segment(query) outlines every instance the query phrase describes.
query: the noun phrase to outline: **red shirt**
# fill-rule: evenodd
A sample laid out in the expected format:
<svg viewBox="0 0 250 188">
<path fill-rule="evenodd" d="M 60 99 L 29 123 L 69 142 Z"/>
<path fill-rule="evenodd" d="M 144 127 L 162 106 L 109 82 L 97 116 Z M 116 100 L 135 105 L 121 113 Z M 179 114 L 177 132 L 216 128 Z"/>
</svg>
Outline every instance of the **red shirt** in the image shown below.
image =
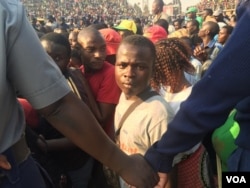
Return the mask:
<svg viewBox="0 0 250 188">
<path fill-rule="evenodd" d="M 39 117 L 37 111 L 34 109 L 33 108 L 27 100 L 22 98 L 18 98 L 18 100 L 23 108 L 25 116 L 25 119 L 28 126 L 34 127 L 38 126 Z"/>
<path fill-rule="evenodd" d="M 97 102 L 103 103 L 116 104 L 118 103 L 121 92 L 120 88 L 117 85 L 115 79 L 114 65 L 111 64 L 105 61 L 103 67 L 100 71 L 92 73 L 86 73 L 84 72 L 84 68 L 82 65 L 80 68 L 84 74 L 84 75 L 88 82 L 91 90 Z M 113 139 L 114 137 L 114 114 L 103 126 L 106 133 Z"/>
</svg>

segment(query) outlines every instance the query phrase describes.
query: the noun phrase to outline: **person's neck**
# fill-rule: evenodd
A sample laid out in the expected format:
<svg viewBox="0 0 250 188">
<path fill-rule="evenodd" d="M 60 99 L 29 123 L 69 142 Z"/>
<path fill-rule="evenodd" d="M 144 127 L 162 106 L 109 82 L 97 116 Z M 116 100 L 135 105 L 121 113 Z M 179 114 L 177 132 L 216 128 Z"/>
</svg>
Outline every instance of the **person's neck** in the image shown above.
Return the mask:
<svg viewBox="0 0 250 188">
<path fill-rule="evenodd" d="M 129 95 L 124 93 L 126 100 L 131 101 L 135 101 L 139 98 L 135 95 Z"/>
<path fill-rule="evenodd" d="M 187 81 L 185 77 L 181 79 L 177 85 L 176 88 L 170 87 L 170 88 L 169 92 L 172 93 L 178 93 L 182 91 L 191 86 L 191 84 Z"/>
<path fill-rule="evenodd" d="M 155 14 L 156 17 L 160 17 L 162 12 L 159 12 Z"/>
<path fill-rule="evenodd" d="M 209 43 L 210 43 L 211 39 L 212 38 L 206 37 L 204 39 L 203 37 L 203 42 L 205 48 Z"/>
<path fill-rule="evenodd" d="M 142 94 L 151 90 L 151 88 L 152 87 L 148 86 L 136 94 L 134 94 L 124 93 L 126 100 L 135 101 L 139 98 L 140 98 L 140 97 Z"/>
<path fill-rule="evenodd" d="M 92 69 L 87 66 L 82 65 L 84 66 L 84 73 L 88 74 L 92 74 L 100 71 L 101 70 L 96 70 Z"/>
</svg>

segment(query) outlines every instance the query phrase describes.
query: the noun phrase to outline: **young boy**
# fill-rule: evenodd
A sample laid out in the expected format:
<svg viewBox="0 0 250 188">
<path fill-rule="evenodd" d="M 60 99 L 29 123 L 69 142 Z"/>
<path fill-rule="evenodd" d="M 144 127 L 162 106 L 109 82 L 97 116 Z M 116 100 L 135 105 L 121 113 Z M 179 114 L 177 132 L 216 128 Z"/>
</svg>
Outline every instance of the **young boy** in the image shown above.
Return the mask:
<svg viewBox="0 0 250 188">
<path fill-rule="evenodd" d="M 121 150 L 128 154 L 139 153 L 143 155 L 146 151 L 155 141 L 159 140 L 162 134 L 167 130 L 167 125 L 174 115 L 170 107 L 167 103 L 161 96 L 156 94 L 150 97 L 138 105 L 128 116 L 125 120 L 122 125 L 119 125 L 122 117 L 131 104 L 138 100 L 143 95 L 152 90 L 150 86 L 150 80 L 152 75 L 153 67 L 156 55 L 154 44 L 150 40 L 145 37 L 137 35 L 133 35 L 125 38 L 119 46 L 116 59 L 115 70 L 116 81 L 122 92 L 115 113 L 115 126 L 117 142 Z M 122 180 L 120 179 L 121 187 L 128 187 L 128 185 Z"/>
</svg>

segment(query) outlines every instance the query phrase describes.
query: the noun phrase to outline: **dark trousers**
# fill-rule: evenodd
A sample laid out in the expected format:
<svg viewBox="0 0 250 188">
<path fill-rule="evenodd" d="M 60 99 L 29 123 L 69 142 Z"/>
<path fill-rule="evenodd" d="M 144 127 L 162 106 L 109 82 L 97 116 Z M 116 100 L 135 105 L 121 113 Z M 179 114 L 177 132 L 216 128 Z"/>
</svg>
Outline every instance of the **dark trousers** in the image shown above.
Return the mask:
<svg viewBox="0 0 250 188">
<path fill-rule="evenodd" d="M 35 162 L 31 156 L 29 156 L 26 160 L 19 164 L 16 164 L 12 157 L 11 156 L 7 156 L 7 157 L 11 164 L 12 168 L 10 171 L 0 170 L 1 174 L 5 174 L 5 176 L 1 177 L 0 178 L 0 187 L 3 188 L 46 188 L 46 186 L 43 177 L 40 172 L 40 171 Z"/>
</svg>

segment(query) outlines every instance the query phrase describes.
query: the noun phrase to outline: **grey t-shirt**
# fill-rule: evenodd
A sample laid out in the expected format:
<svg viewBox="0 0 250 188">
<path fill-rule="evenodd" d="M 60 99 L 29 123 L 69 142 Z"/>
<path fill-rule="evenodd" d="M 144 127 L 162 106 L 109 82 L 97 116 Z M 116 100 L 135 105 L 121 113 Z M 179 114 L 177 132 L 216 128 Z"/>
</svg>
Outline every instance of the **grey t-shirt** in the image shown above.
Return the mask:
<svg viewBox="0 0 250 188">
<path fill-rule="evenodd" d="M 64 77 L 61 73 L 58 68 L 41 46 L 37 35 L 26 17 L 25 10 L 19 0 L 0 0 L 0 49 L 1 53 L 0 58 L 0 137 L 0 154 L 4 151 L 18 140 L 23 132 L 24 128 L 24 115 L 21 107 L 17 100 L 17 95 L 21 95 L 29 101 L 35 109 L 40 109 L 56 101 L 70 92 L 70 90 Z"/>
</svg>

